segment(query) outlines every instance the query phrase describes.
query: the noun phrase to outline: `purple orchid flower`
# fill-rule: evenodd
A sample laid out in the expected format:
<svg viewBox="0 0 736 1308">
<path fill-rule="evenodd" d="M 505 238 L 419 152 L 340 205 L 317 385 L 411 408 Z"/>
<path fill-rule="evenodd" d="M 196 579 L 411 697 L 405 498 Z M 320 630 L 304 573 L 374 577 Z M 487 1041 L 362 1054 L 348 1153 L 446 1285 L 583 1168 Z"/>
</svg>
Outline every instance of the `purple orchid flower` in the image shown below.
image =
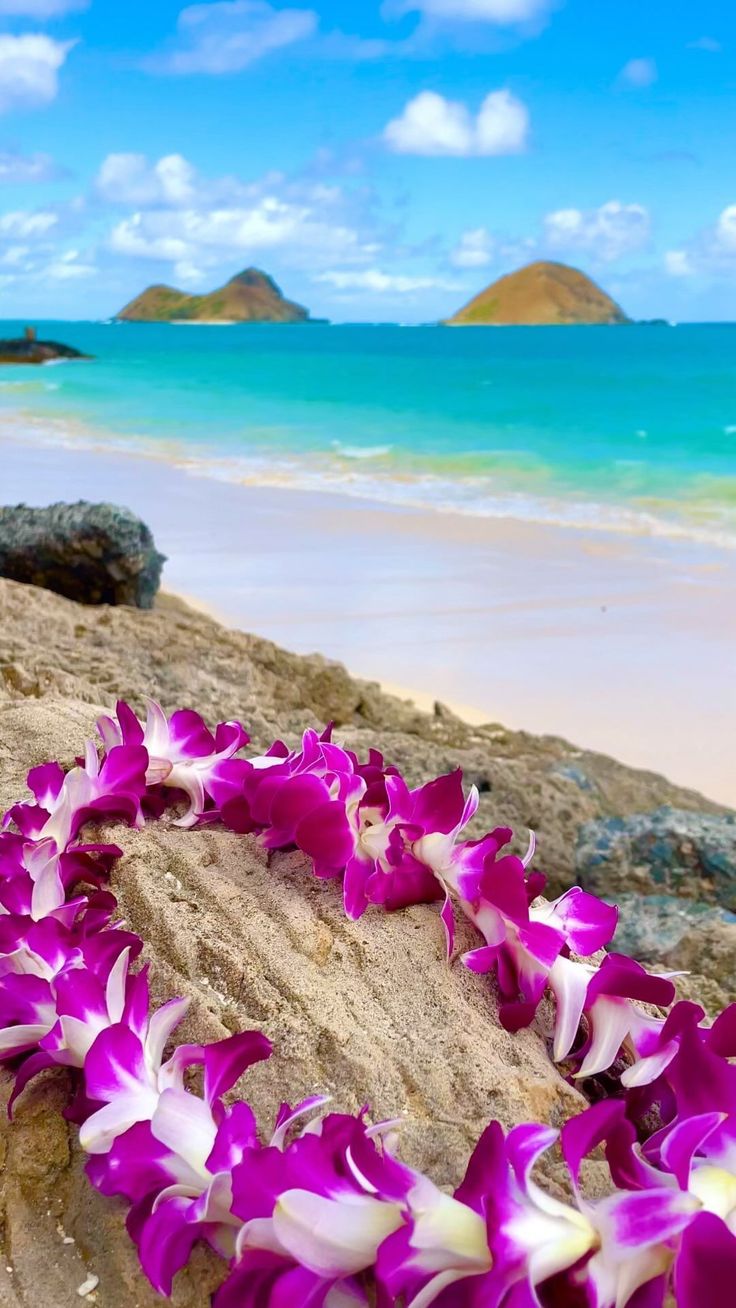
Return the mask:
<svg viewBox="0 0 736 1308">
<path fill-rule="evenodd" d="M 105 817 L 118 818 L 136 826 L 142 825 L 141 799 L 145 792 L 145 772 L 148 757 L 145 750 L 136 746 L 120 746 L 112 749 L 101 765 L 93 744 L 89 742 L 86 749 L 84 765 L 79 765 L 64 775 L 55 763 L 31 770 L 28 777 L 28 784 L 36 799 L 35 804 L 25 803 L 14 805 L 3 818 L 3 829 L 12 822 L 25 837 L 36 841 L 53 840 L 58 854 L 64 853 L 85 822 Z"/>
<path fill-rule="evenodd" d="M 128 977 L 128 962 L 140 952 L 142 941 L 118 927 L 86 933 L 83 911 L 71 926 L 52 916 L 27 926 L 22 918 L 15 924 L 17 947 L 0 953 L 0 990 L 4 1027 L 0 1029 L 0 1059 L 37 1049 L 18 1069 L 8 1111 L 29 1080 L 45 1067 L 60 1063 L 80 1068 L 97 1031 L 121 1018 Z M 0 933 L 6 946 L 13 919 L 7 918 Z M 96 926 L 106 926 L 103 917 L 96 913 Z"/>
<path fill-rule="evenodd" d="M 0 912 L 30 917 L 36 922 L 64 907 L 70 889 L 77 881 L 98 887 L 106 881 L 114 861 L 122 856 L 122 851 L 116 845 L 75 845 L 60 853 L 52 839 L 31 840 L 7 831 L 0 835 Z"/>
<path fill-rule="evenodd" d="M 678 1308 L 702 1308 L 702 1302 L 729 1303 L 736 1269 L 736 1118 L 726 1113 L 708 1112 L 685 1118 L 660 1132 L 641 1148 L 621 1101 L 601 1102 L 563 1127 L 563 1151 L 577 1187 L 582 1157 L 603 1140 L 614 1181 L 622 1188 L 609 1200 L 600 1201 L 598 1207 L 618 1210 L 620 1214 L 632 1214 L 631 1200 L 639 1200 L 640 1240 L 648 1227 L 655 1240 L 647 1256 L 624 1258 L 625 1249 L 619 1250 L 619 1284 L 644 1284 L 643 1269 L 657 1255 L 660 1266 L 656 1274 L 660 1302 L 667 1289 L 674 1290 Z M 611 1278 L 611 1268 L 596 1267 L 596 1257 L 589 1266 L 590 1273 Z"/>
<path fill-rule="evenodd" d="M 427 792 L 455 779 L 447 777 L 411 793 L 392 768 L 385 767 L 382 756 L 372 750 L 367 763 L 361 764 L 354 754 L 333 744 L 328 736 L 306 731 L 299 751 L 285 755 L 280 748 L 219 775 L 217 796 L 225 823 L 238 831 L 261 831 L 266 848 L 299 847 L 312 861 L 314 873 L 323 879 L 344 875 L 344 898 L 347 915 L 355 921 L 370 903 L 381 903 L 388 909 L 441 897 L 442 891 L 431 868 L 412 853 L 412 843 L 426 834 Z M 445 816 L 435 814 L 441 826 Z"/>
<path fill-rule="evenodd" d="M 131 1068 L 132 1042 L 125 1051 L 119 1038 L 112 1042 L 127 1059 L 126 1073 L 150 1084 L 155 1076 L 154 1103 L 144 1090 L 128 1114 L 149 1112 L 115 1138 L 106 1154 L 96 1153 L 88 1165 L 88 1174 L 97 1188 L 108 1194 L 122 1194 L 133 1203 L 127 1226 L 138 1247 L 142 1264 L 155 1289 L 170 1294 L 174 1275 L 184 1265 L 196 1240 L 205 1239 L 223 1258 L 233 1257 L 240 1220 L 232 1211 L 232 1173 L 246 1151 L 257 1147 L 257 1131 L 252 1109 L 240 1101 L 226 1108 L 222 1098 L 248 1067 L 270 1055 L 271 1043 L 258 1032 L 245 1032 L 208 1046 L 180 1046 L 170 1060 L 155 1071 L 155 1058 L 144 1036 L 140 1061 Z M 203 1094 L 201 1098 L 185 1088 L 184 1073 L 193 1066 L 203 1066 Z M 94 1066 L 88 1092 L 95 1094 L 100 1089 Z M 100 1145 L 96 1126 L 92 1128 L 92 1144 Z M 94 1061 L 100 1063 L 106 1051 L 97 1049 Z M 81 1143 L 91 1139 L 85 1131 Z M 103 1124 L 108 1135 L 110 1123 Z"/>
<path fill-rule="evenodd" d="M 191 710 L 177 710 L 168 719 L 159 704 L 149 698 L 146 724 L 142 725 L 128 705 L 121 701 L 116 705 L 117 721 L 109 716 L 100 717 L 97 726 L 108 756 L 112 757 L 117 747 L 145 749 L 147 756 L 145 779 L 147 786 L 164 786 L 183 791 L 189 799 L 189 807 L 186 813 L 175 821 L 175 825 L 186 827 L 194 826 L 205 811 L 211 782 L 220 767 L 248 742 L 249 736 L 239 722 L 219 723 L 213 736 L 200 716 Z"/>
<path fill-rule="evenodd" d="M 647 1019 L 633 1000 L 668 1007 L 674 999 L 675 989 L 669 977 L 652 975 L 633 960 L 621 955 L 609 954 L 599 968 L 564 957 L 558 957 L 550 971 L 549 984 L 557 1000 L 557 1015 L 553 1055 L 556 1061 L 566 1058 L 572 1049 L 583 1014 L 587 1017 L 589 1029 L 588 1040 L 580 1055 L 582 1062 L 574 1076 L 578 1078 L 596 1075 L 610 1067 L 626 1041 L 637 1036 Z"/>
<path fill-rule="evenodd" d="M 504 844 L 511 834 L 504 828 L 482 841 L 473 854 L 474 858 L 482 855 L 482 866 L 462 873 L 458 882 L 462 895 L 473 894 L 473 899 L 461 899 L 461 908 L 483 936 L 486 943 L 462 955 L 462 963 L 472 971 L 483 974 L 493 970 L 497 973 L 501 999 L 499 1015 L 503 1025 L 511 1031 L 530 1024 L 546 987 L 551 968 L 567 944 L 562 920 L 534 920 L 530 914 L 525 861 L 513 855 L 503 853 Z"/>
<path fill-rule="evenodd" d="M 244 1221 L 238 1238 L 234 1271 L 215 1299 L 218 1308 L 277 1308 L 295 1301 L 290 1296 L 299 1291 L 301 1303 L 333 1306 L 367 1304 L 362 1276 L 372 1268 L 383 1240 L 403 1224 L 403 1203 L 414 1175 L 380 1145 L 387 1124 L 369 1129 L 362 1117 L 331 1115 L 323 1121 L 310 1123 L 295 1140 L 281 1149 L 247 1150 L 233 1174 L 234 1210 Z"/>
<path fill-rule="evenodd" d="M 576 1209 L 549 1196 L 531 1180 L 531 1170 L 540 1155 L 554 1143 L 557 1132 L 537 1125 L 516 1127 L 505 1136 L 499 1122 L 487 1127 L 471 1158 L 464 1181 L 451 1199 L 422 1179 L 408 1198 L 408 1226 L 386 1242 L 379 1254 L 378 1276 L 395 1302 L 404 1297 L 408 1308 L 428 1308 L 432 1303 L 448 1308 L 497 1308 L 502 1304 L 541 1304 L 536 1288 L 588 1259 L 598 1240 L 596 1228 Z"/>
<path fill-rule="evenodd" d="M 736 1114 L 736 1067 L 729 1061 L 736 1056 L 736 1005 L 729 1005 L 710 1027 L 703 1024 L 704 1012 L 697 1004 L 683 1001 L 675 1004 L 665 1021 L 649 1018 L 646 1024 L 640 1023 L 632 1043 L 638 1058 L 621 1076 L 626 1095 L 627 1114 L 634 1120 L 642 1118 L 655 1105 L 660 1121 L 667 1123 L 712 1111 Z"/>
</svg>

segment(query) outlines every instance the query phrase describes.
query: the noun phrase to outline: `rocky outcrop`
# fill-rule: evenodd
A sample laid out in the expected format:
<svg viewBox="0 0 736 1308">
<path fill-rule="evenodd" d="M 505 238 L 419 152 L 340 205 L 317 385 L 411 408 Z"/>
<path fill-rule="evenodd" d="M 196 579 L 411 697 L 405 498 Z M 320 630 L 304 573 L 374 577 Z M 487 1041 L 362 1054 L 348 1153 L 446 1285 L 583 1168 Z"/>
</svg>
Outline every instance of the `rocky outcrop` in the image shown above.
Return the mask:
<svg viewBox="0 0 736 1308">
<path fill-rule="evenodd" d="M 0 363 L 19 364 L 42 364 L 54 360 L 77 359 L 88 359 L 92 357 L 74 348 L 58 342 L 38 340 L 35 329 L 30 327 L 25 329 L 24 337 L 0 340 Z"/>
<path fill-rule="evenodd" d="M 307 321 L 310 313 L 304 307 L 286 299 L 273 279 L 259 269 L 249 268 L 238 274 L 222 287 L 205 295 L 192 295 L 165 285 L 151 286 L 128 304 L 118 313 L 117 318 L 124 321 L 166 321 L 211 323 L 264 322 L 282 323 Z"/>
<path fill-rule="evenodd" d="M 618 304 L 584 273 L 561 263 L 537 261 L 499 279 L 477 295 L 447 322 L 452 326 L 513 325 L 611 325 L 627 323 L 628 319 Z"/>
<path fill-rule="evenodd" d="M 613 948 L 659 970 L 683 970 L 689 973 L 705 973 L 711 981 L 720 986 L 724 996 L 717 1006 L 721 1007 L 736 1000 L 736 915 L 726 909 L 692 900 L 669 895 L 644 895 L 625 891 L 616 898 L 619 911 L 619 923 L 613 943 Z"/>
<path fill-rule="evenodd" d="M 362 752 L 376 744 L 416 784 L 459 766 L 481 793 L 476 829 L 483 832 L 502 822 L 516 828 L 520 849 L 526 849 L 529 828 L 536 830 L 540 848 L 539 866 L 549 875 L 551 891 L 559 893 L 577 880 L 575 852 L 580 826 L 592 820 L 670 807 L 717 815 L 725 809 L 655 774 L 629 768 L 605 756 L 576 748 L 561 739 L 511 731 L 499 724 L 469 726 L 439 704 L 431 715 L 382 692 L 377 684 L 350 677 L 344 667 L 319 655 L 301 657 L 255 635 L 228 629 L 174 597 L 160 593 L 153 612 L 142 613 L 126 608 L 81 608 L 51 594 L 0 580 L 0 692 L 15 698 L 52 696 L 108 706 L 120 695 L 142 711 L 146 694 L 155 696 L 168 711 L 185 704 L 196 707 L 208 720 L 242 719 L 250 729 L 255 748 L 266 748 L 277 734 L 294 741 L 305 727 L 334 720 L 344 741 Z"/>
<path fill-rule="evenodd" d="M 129 510 L 108 504 L 96 504 L 80 501 L 74 504 L 59 503 L 41 509 L 23 505 L 0 507 L 0 576 L 50 590 L 84 604 L 131 605 L 150 609 L 160 583 L 161 571 L 165 557 L 156 550 L 152 535 L 147 526 Z"/>
<path fill-rule="evenodd" d="M 736 817 L 664 806 L 649 812 L 601 818 L 582 824 L 576 851 L 577 883 L 619 906 L 619 924 L 612 947 L 656 968 L 690 973 L 679 985 L 683 995 L 701 1003 L 713 1012 L 736 1000 Z"/>
<path fill-rule="evenodd" d="M 736 816 L 683 811 L 664 805 L 655 811 L 601 819 L 585 824 L 580 830 L 576 854 L 577 880 L 586 890 L 616 898 L 627 891 L 680 896 L 707 904 L 716 904 L 736 913 Z"/>
</svg>

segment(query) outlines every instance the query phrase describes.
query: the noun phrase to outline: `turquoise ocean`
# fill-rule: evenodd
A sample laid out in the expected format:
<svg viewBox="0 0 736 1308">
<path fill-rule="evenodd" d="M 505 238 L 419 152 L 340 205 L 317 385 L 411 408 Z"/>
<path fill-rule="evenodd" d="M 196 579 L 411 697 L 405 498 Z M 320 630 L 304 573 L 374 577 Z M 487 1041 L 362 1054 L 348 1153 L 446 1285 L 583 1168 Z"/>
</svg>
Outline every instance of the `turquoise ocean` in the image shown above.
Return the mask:
<svg viewBox="0 0 736 1308">
<path fill-rule="evenodd" d="M 37 369 L 9 366 L 0 369 L 0 432 L 25 440 L 139 452 L 171 461 L 206 476 L 239 482 L 338 492 L 393 504 L 654 535 L 688 537 L 736 548 L 736 325 L 635 326 L 612 328 L 507 328 L 452 330 L 433 326 L 360 325 L 226 326 L 47 322 L 38 324 L 40 336 L 65 342 L 95 356 L 94 362 L 52 364 Z M 24 324 L 3 322 L 0 335 L 18 335 Z"/>
</svg>

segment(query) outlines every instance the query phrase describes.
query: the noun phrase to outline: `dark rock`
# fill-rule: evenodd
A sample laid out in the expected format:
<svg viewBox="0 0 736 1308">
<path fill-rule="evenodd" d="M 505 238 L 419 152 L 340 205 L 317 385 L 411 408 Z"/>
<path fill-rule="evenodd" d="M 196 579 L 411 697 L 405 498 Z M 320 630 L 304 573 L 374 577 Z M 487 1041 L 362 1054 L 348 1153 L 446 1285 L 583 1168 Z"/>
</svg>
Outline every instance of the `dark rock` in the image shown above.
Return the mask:
<svg viewBox="0 0 736 1308">
<path fill-rule="evenodd" d="M 74 504 L 58 503 L 45 508 L 33 508 L 23 505 L 0 508 L 0 576 L 42 587 L 84 604 L 130 605 L 150 610 L 159 586 L 164 556 L 156 550 L 151 532 L 145 524 L 129 510 L 109 504 L 94 504 L 81 501 Z"/>
<path fill-rule="evenodd" d="M 88 359 L 93 356 L 86 355 L 74 348 L 58 342 L 37 340 L 35 328 L 26 327 L 24 337 L 0 340 L 0 363 L 25 364 L 41 364 L 56 359 Z"/>
<path fill-rule="evenodd" d="M 591 892 L 619 900 L 622 893 L 634 891 L 649 895 L 657 893 L 688 898 L 704 904 L 716 904 L 736 912 L 736 816 L 683 811 L 666 806 L 651 812 L 619 817 L 600 818 L 584 823 L 579 832 L 576 853 L 576 871 L 578 883 Z"/>
</svg>

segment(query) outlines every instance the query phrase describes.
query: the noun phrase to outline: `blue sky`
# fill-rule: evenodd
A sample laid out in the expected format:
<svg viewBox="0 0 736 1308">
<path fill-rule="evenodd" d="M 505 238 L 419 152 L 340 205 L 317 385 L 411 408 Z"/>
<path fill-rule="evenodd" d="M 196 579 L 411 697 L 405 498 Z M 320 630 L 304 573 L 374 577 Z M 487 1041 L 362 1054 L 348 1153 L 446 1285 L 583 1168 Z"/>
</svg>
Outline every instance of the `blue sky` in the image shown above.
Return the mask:
<svg viewBox="0 0 736 1308">
<path fill-rule="evenodd" d="M 551 257 L 576 264 L 597 278 L 634 315 L 685 320 L 736 318 L 736 8 L 726 0 L 702 0 L 698 6 L 651 0 L 395 0 L 307 1 L 225 0 L 191 5 L 155 0 L 0 0 L 0 316 L 107 317 L 150 282 L 164 281 L 192 290 L 209 289 L 250 263 L 272 272 L 287 294 L 330 319 L 423 321 L 442 317 L 499 274 L 534 258 Z"/>
</svg>

